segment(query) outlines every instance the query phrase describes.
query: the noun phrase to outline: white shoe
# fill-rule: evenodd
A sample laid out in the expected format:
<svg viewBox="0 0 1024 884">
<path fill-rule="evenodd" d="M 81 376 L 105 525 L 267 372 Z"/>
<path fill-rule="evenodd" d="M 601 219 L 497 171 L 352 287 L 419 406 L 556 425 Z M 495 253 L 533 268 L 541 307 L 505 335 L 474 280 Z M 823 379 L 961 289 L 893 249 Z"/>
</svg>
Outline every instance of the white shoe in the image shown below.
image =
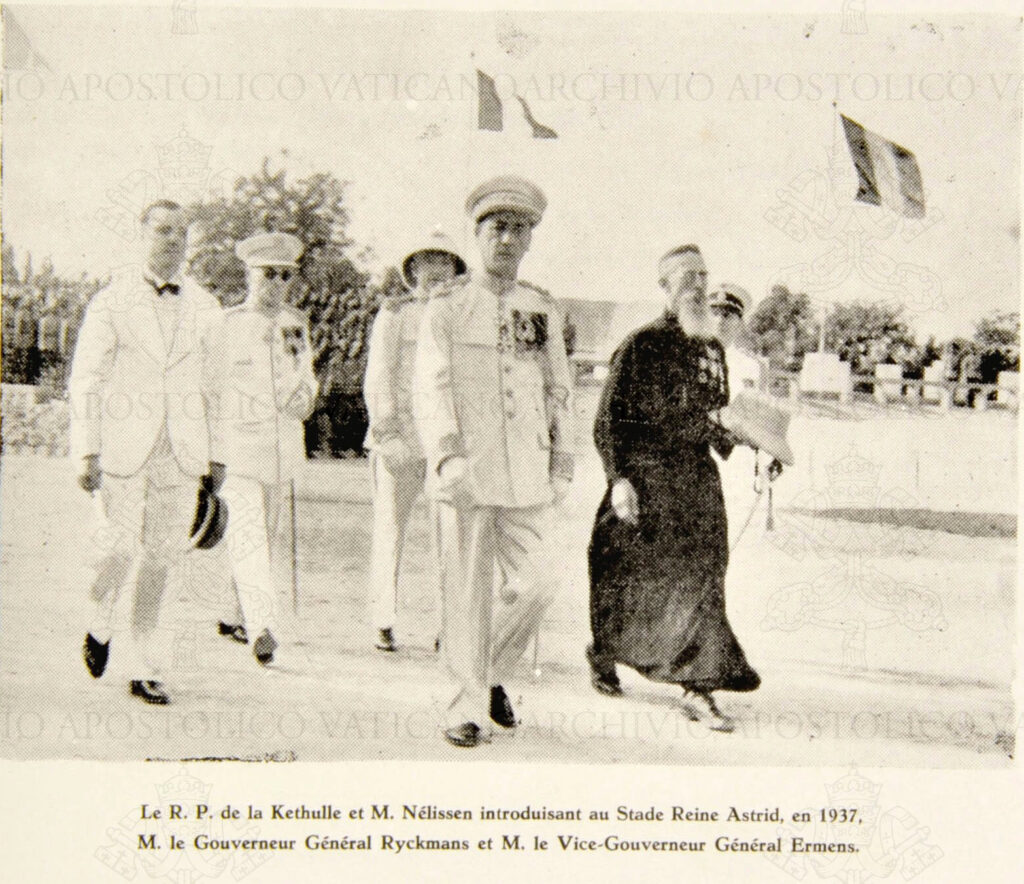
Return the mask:
<svg viewBox="0 0 1024 884">
<path fill-rule="evenodd" d="M 709 729 L 725 733 L 733 732 L 735 725 L 733 719 L 723 715 L 709 692 L 697 691 L 683 688 L 683 710 L 691 721 L 706 723 Z"/>
</svg>

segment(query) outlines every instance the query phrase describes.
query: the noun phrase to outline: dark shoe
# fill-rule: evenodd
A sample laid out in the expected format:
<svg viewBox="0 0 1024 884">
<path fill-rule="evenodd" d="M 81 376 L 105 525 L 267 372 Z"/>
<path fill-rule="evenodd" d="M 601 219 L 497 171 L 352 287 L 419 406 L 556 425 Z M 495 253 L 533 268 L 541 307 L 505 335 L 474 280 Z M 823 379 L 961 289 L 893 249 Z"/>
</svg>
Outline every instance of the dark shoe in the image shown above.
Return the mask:
<svg viewBox="0 0 1024 884">
<path fill-rule="evenodd" d="M 502 686 L 497 685 L 491 687 L 490 710 L 490 718 L 498 725 L 506 729 L 513 729 L 517 724 L 513 707 L 507 694 Z"/>
<path fill-rule="evenodd" d="M 131 680 L 130 691 L 131 695 L 138 697 L 145 702 L 156 705 L 167 705 L 170 699 L 160 682 L 152 680 Z"/>
<path fill-rule="evenodd" d="M 218 626 L 218 631 L 220 635 L 228 637 L 241 644 L 248 644 L 248 638 L 245 626 L 241 624 L 231 624 L 223 621 L 219 621 Z"/>
<path fill-rule="evenodd" d="M 609 668 L 608 664 L 599 661 L 595 653 L 592 644 L 586 648 L 586 655 L 591 671 L 591 684 L 598 692 L 608 696 L 621 696 L 623 692 L 613 663 Z"/>
<path fill-rule="evenodd" d="M 87 633 L 83 646 L 83 656 L 86 667 L 94 679 L 103 676 L 108 660 L 110 641 L 101 644 L 91 633 Z"/>
<path fill-rule="evenodd" d="M 389 652 L 394 652 L 398 649 L 394 638 L 392 629 L 390 628 L 382 628 L 378 630 L 378 638 L 375 644 L 376 648 L 382 651 Z"/>
<path fill-rule="evenodd" d="M 262 633 L 257 637 L 253 647 L 253 652 L 256 659 L 261 665 L 266 665 L 273 661 L 274 652 L 277 648 L 278 644 L 268 629 L 264 629 Z"/>
<path fill-rule="evenodd" d="M 472 722 L 467 722 L 445 730 L 444 734 L 447 741 L 453 745 L 460 747 L 474 747 L 480 743 L 489 741 L 479 726 Z"/>
</svg>

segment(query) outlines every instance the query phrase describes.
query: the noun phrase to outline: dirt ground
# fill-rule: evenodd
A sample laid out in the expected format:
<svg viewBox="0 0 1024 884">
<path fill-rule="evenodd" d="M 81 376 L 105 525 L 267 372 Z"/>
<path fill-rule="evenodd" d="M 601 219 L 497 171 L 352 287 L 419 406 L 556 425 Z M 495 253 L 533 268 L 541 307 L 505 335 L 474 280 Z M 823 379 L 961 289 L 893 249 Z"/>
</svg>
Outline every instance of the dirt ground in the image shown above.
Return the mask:
<svg viewBox="0 0 1024 884">
<path fill-rule="evenodd" d="M 562 576 L 561 590 L 545 621 L 534 662 L 532 648 L 510 690 L 523 725 L 472 752 L 450 748 L 439 736 L 437 710 L 447 695 L 443 663 L 434 652 L 437 598 L 426 572 L 426 507 L 415 514 L 397 629 L 400 652 L 389 656 L 373 649 L 365 597 L 371 508 L 366 461 L 310 462 L 298 485 L 299 612 L 293 616 L 290 579 L 282 568 L 283 645 L 273 666 L 260 669 L 248 648 L 216 635 L 216 621 L 234 609 L 217 554 L 192 554 L 165 602 L 161 633 L 172 664 L 166 678 L 174 702 L 160 709 L 129 698 L 115 631 L 110 667 L 100 681 L 85 672 L 80 651 L 89 611 L 83 557 L 93 518 L 89 498 L 75 486 L 69 461 L 18 454 L 0 458 L 2 595 L 0 603 L 0 755 L 12 758 L 134 759 L 223 757 L 316 760 L 381 758 L 766 765 L 996 767 L 1009 765 L 1019 724 L 1011 699 L 1015 628 L 1016 508 L 1015 423 L 1007 414 L 935 419 L 851 422 L 797 418 L 792 429 L 800 466 L 784 474 L 774 489 L 774 526 L 767 530 L 764 494 L 732 556 L 727 591 L 730 620 L 764 685 L 752 695 L 723 694 L 721 706 L 739 721 L 735 734 L 711 733 L 680 715 L 677 690 L 623 671 L 626 696 L 607 699 L 590 689 L 583 653 L 588 637 L 585 549 L 603 479 L 593 451 L 582 458 L 573 496 L 562 506 L 552 560 Z M 723 468 L 734 538 L 754 502 L 751 453 L 742 451 Z"/>
</svg>

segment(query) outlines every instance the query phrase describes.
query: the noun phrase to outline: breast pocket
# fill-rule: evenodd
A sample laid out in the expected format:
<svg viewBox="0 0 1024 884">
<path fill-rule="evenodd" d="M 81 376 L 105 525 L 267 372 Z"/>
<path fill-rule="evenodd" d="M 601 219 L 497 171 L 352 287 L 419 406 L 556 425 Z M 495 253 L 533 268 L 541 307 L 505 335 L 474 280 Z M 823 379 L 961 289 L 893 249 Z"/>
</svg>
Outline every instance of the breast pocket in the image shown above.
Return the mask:
<svg viewBox="0 0 1024 884">
<path fill-rule="evenodd" d="M 458 347 L 478 347 L 496 350 L 499 342 L 499 328 L 493 316 L 481 313 L 465 317 L 454 330 L 453 339 L 453 344 Z"/>
</svg>

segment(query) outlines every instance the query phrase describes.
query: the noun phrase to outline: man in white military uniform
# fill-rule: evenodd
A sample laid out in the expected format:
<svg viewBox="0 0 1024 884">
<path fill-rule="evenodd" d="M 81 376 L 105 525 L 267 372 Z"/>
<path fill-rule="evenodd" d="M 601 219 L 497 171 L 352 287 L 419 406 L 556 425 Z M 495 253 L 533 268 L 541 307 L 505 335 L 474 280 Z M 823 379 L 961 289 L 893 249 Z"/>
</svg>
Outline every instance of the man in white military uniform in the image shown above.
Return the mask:
<svg viewBox="0 0 1024 884">
<path fill-rule="evenodd" d="M 708 293 L 708 311 L 711 318 L 714 336 L 719 340 L 725 351 L 731 395 L 743 389 L 761 389 L 761 365 L 756 358 L 738 347 L 737 343 L 744 329 L 744 319 L 752 304 L 752 298 L 747 290 L 735 283 L 721 283 Z"/>
<path fill-rule="evenodd" d="M 762 365 L 753 355 L 736 345 L 743 332 L 745 316 L 751 309 L 752 297 L 746 289 L 734 283 L 720 283 L 708 293 L 707 301 L 713 336 L 722 344 L 725 354 L 731 400 L 744 391 L 760 391 L 762 384 Z M 729 516 L 730 548 L 736 543 L 745 527 L 741 513 L 750 506 L 751 478 L 755 489 L 761 489 L 760 474 L 761 468 L 758 450 L 745 443 L 735 448 L 728 460 L 718 457 L 723 494 Z M 782 464 L 772 457 L 766 469 L 766 474 L 772 481 L 782 473 Z"/>
<path fill-rule="evenodd" d="M 414 502 L 424 485 L 426 459 L 413 420 L 412 375 L 423 305 L 434 293 L 466 273 L 466 265 L 449 237 L 437 230 L 407 251 L 401 263 L 402 274 L 411 291 L 388 300 L 378 311 L 371 332 L 363 391 L 370 419 L 365 445 L 370 452 L 370 468 L 374 499 L 374 517 L 370 572 L 371 618 L 376 634 L 376 648 L 389 652 L 396 650 L 394 628 L 397 616 L 398 579 L 407 529 Z"/>
<path fill-rule="evenodd" d="M 246 628 L 258 663 L 271 663 L 276 647 L 276 594 L 272 577 L 271 550 L 277 531 L 284 493 L 304 457 L 303 421 L 311 413 L 318 388 L 312 365 L 312 355 L 306 315 L 284 303 L 290 280 L 294 277 L 303 245 L 295 236 L 278 232 L 257 234 L 236 244 L 236 252 L 246 265 L 248 295 L 243 303 L 225 311 L 225 333 L 227 344 L 226 386 L 223 401 L 229 470 L 222 493 L 230 511 L 226 539 Z"/>
<path fill-rule="evenodd" d="M 178 563 L 186 550 L 202 475 L 215 491 L 223 480 L 225 460 L 216 399 L 220 391 L 223 350 L 223 315 L 217 300 L 179 275 L 185 247 L 184 214 L 176 203 L 160 200 L 141 214 L 144 269 L 128 273 L 95 296 L 89 304 L 77 342 L 70 378 L 71 448 L 82 488 L 98 496 L 105 523 L 95 535 L 98 555 L 91 593 L 97 608 L 83 648 L 86 667 L 96 679 L 103 674 L 108 659 L 113 609 L 121 587 L 135 568 L 134 597 L 129 644 L 130 693 L 153 705 L 170 701 L 160 680 L 153 639 L 169 567 Z"/>
<path fill-rule="evenodd" d="M 518 268 L 547 203 L 537 186 L 512 175 L 488 181 L 471 192 L 465 208 L 475 223 L 483 270 L 480 278 L 431 299 L 425 307 L 414 379 L 414 410 L 428 458 L 428 488 L 437 500 L 443 624 L 442 643 L 456 690 L 447 710 L 445 738 L 456 746 L 473 746 L 490 738 L 492 721 L 505 728 L 515 727 L 516 719 L 503 685 L 537 629 L 554 592 L 557 573 L 543 557 L 551 505 L 567 493 L 573 469 L 569 373 L 559 309 L 550 294 L 517 279 Z M 492 625 L 495 572 L 503 579 L 502 601 Z"/>
</svg>

